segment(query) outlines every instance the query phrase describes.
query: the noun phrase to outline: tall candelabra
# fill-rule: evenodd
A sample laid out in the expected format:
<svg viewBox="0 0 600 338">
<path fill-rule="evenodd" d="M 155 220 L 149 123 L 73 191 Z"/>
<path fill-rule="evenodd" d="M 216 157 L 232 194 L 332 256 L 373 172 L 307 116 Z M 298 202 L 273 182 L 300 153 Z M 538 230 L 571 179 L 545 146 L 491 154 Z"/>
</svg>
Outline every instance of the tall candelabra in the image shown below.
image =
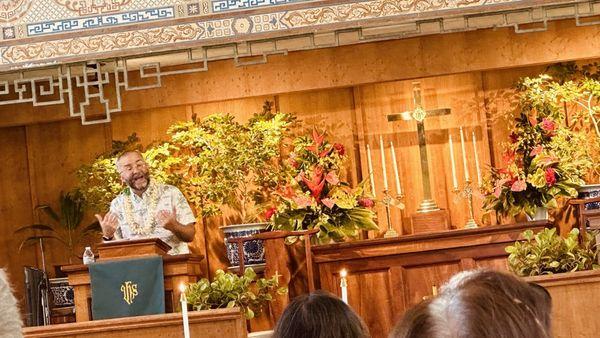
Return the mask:
<svg viewBox="0 0 600 338">
<path fill-rule="evenodd" d="M 392 227 L 391 218 L 390 206 L 394 200 L 399 202 L 401 202 L 404 197 L 401 193 L 395 197 L 393 197 L 389 194 L 389 190 L 383 190 L 384 196 L 382 200 L 385 206 L 387 225 L 387 229 L 384 235 L 384 238 L 389 238 L 398 237 L 399 235 L 396 230 Z M 401 216 L 403 213 L 403 208 L 400 208 L 401 212 Z M 401 218 L 402 220 L 402 215 Z"/>
<path fill-rule="evenodd" d="M 468 229 L 473 228 L 477 228 L 478 226 L 474 219 L 473 198 L 473 189 L 471 186 L 471 181 L 466 179 L 465 183 L 464 188 L 460 189 L 456 188 L 452 191 L 460 197 L 466 199 L 469 211 L 469 218 L 466 223 L 464 227 Z"/>
</svg>

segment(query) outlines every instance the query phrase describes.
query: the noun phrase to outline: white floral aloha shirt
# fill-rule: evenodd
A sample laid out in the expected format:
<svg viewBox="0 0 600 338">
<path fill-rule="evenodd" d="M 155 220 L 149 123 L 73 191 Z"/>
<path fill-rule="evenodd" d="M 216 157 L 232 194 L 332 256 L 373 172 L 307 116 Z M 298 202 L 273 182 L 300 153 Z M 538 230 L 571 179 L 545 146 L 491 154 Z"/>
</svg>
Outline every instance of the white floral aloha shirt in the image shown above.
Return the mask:
<svg viewBox="0 0 600 338">
<path fill-rule="evenodd" d="M 140 196 L 130 192 L 129 188 L 117 196 L 111 203 L 110 211 L 118 216 L 119 223 L 115 235 L 115 239 L 128 239 L 159 238 L 171 246 L 170 255 L 185 254 L 189 253 L 189 249 L 186 242 L 181 241 L 175 234 L 159 226 L 155 216 L 160 210 L 172 211 L 174 205 L 176 210 L 176 217 L 178 222 L 186 226 L 196 222 L 194 215 L 185 197 L 177 187 L 170 185 L 156 183 L 151 181 L 149 188 Z M 126 199 L 130 199 L 133 210 L 133 222 L 142 225 L 149 224 L 150 226 L 147 234 L 137 234 L 132 231 L 132 225 L 128 223 L 126 215 Z M 157 189 L 157 198 L 155 211 L 149 210 L 153 201 L 150 201 L 151 189 Z"/>
</svg>

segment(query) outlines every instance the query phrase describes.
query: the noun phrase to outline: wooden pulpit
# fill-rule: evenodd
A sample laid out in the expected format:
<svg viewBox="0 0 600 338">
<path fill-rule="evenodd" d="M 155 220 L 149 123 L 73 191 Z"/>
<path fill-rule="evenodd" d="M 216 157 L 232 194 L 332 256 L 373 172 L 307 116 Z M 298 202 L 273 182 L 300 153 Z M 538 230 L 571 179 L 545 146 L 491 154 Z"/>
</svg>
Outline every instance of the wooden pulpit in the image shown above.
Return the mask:
<svg viewBox="0 0 600 338">
<path fill-rule="evenodd" d="M 200 263 L 204 257 L 200 255 L 189 254 L 179 255 L 168 255 L 169 245 L 157 238 L 115 241 L 100 244 L 97 248 L 99 255 L 98 261 L 128 259 L 152 256 L 163 256 L 163 262 L 165 298 L 165 307 L 167 312 L 173 312 L 178 309 L 180 293 L 178 286 L 182 283 L 193 283 L 198 280 L 200 273 Z M 76 322 L 91 321 L 91 281 L 87 265 L 81 264 L 62 266 L 61 270 L 67 274 L 69 285 L 73 286 L 74 292 Z"/>
</svg>

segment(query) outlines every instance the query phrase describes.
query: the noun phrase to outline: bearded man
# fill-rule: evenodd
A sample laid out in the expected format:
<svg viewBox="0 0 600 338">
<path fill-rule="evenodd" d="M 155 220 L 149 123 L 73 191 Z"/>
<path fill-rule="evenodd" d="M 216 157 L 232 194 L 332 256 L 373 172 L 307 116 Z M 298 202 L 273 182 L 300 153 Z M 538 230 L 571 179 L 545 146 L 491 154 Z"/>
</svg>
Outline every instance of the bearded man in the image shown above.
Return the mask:
<svg viewBox="0 0 600 338">
<path fill-rule="evenodd" d="M 191 242 L 195 235 L 195 218 L 187 201 L 179 189 L 171 185 L 161 184 L 151 179 L 149 173 L 147 164 L 141 154 L 136 151 L 128 151 L 117 157 L 116 166 L 123 183 L 127 185 L 124 191 L 111 202 L 110 211 L 103 217 L 97 213 L 96 217 L 101 225 L 104 241 L 110 241 L 114 239 L 139 239 L 156 237 L 161 239 L 173 248 L 168 253 L 172 255 L 190 253 L 186 242 Z"/>
</svg>

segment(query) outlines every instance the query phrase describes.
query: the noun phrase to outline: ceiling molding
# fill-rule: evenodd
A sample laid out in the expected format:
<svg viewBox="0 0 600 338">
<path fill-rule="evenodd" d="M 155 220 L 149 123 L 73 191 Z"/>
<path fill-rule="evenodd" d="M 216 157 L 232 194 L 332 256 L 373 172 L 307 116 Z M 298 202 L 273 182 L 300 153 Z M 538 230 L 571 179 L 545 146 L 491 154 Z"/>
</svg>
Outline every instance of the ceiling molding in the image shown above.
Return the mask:
<svg viewBox="0 0 600 338">
<path fill-rule="evenodd" d="M 99 29 L 12 39 L 0 42 L 0 71 L 11 71 L 92 60 L 119 58 L 191 49 L 205 50 L 209 60 L 215 59 L 257 56 L 264 58 L 270 53 L 284 53 L 294 50 L 302 50 L 424 35 L 464 31 L 495 27 L 513 27 L 517 33 L 545 30 L 548 20 L 574 18 L 578 25 L 597 24 L 600 20 L 600 1 L 532 1 L 496 0 L 418 0 L 406 1 L 372 0 L 368 1 L 297 1 L 290 4 L 266 6 L 256 9 L 226 11 L 199 16 L 189 16 Z M 214 54 L 215 50 L 228 50 L 229 53 Z M 270 0 L 274 4 L 290 2 Z"/>
</svg>

